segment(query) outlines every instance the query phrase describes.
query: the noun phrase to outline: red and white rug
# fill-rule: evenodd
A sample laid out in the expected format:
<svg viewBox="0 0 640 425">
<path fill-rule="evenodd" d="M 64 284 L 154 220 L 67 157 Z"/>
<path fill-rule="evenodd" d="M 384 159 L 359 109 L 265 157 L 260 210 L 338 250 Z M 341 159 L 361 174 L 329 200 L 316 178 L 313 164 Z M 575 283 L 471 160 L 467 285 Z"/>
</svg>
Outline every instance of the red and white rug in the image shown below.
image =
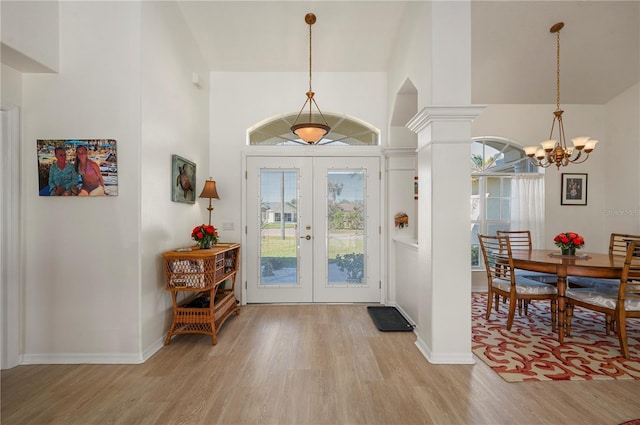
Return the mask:
<svg viewBox="0 0 640 425">
<path fill-rule="evenodd" d="M 625 359 L 621 354 L 616 334 L 605 335 L 603 314 L 576 307 L 574 311 L 571 336 L 565 338 L 563 345 L 558 342 L 556 333 L 551 332 L 549 301 L 532 301 L 527 316 L 518 316 L 517 312 L 511 331 L 506 331 L 507 311 L 508 304 L 501 301 L 499 313 L 493 310 L 489 320 L 485 320 L 487 293 L 474 293 L 472 297 L 472 349 L 474 354 L 488 365 L 506 381 L 511 382 L 554 380 L 577 380 L 640 379 L 640 319 L 629 319 L 627 323 L 627 332 L 630 355 L 630 359 Z"/>
</svg>

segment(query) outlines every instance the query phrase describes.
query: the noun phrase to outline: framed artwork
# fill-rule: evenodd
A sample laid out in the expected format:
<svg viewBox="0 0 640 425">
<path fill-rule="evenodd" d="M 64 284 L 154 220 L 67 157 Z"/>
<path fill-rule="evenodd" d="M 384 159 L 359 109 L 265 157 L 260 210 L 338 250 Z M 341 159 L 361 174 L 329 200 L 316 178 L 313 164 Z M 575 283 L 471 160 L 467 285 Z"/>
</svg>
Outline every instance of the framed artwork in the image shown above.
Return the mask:
<svg viewBox="0 0 640 425">
<path fill-rule="evenodd" d="M 117 142 L 112 139 L 38 139 L 36 144 L 38 167 L 38 190 L 40 196 L 93 196 L 118 196 L 118 188 Z"/>
<path fill-rule="evenodd" d="M 196 164 L 193 162 L 174 154 L 172 157 L 172 174 L 171 187 L 172 201 L 177 202 L 189 203 L 193 204 L 195 201 Z"/>
<path fill-rule="evenodd" d="M 561 205 L 579 205 L 583 206 L 587 205 L 587 174 L 574 174 L 562 173 L 561 190 Z"/>
</svg>

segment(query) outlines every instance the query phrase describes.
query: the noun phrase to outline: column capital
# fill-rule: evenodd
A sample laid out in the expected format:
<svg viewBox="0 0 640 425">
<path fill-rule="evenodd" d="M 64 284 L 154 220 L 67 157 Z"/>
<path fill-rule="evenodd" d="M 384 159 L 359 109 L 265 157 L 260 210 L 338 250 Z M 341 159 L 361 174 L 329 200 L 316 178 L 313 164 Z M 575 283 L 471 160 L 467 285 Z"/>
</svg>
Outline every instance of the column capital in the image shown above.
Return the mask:
<svg viewBox="0 0 640 425">
<path fill-rule="evenodd" d="M 479 116 L 486 105 L 450 105 L 446 106 L 433 106 L 425 107 L 406 123 L 406 127 L 415 133 L 419 133 L 433 123 L 438 122 L 470 122 Z"/>
</svg>

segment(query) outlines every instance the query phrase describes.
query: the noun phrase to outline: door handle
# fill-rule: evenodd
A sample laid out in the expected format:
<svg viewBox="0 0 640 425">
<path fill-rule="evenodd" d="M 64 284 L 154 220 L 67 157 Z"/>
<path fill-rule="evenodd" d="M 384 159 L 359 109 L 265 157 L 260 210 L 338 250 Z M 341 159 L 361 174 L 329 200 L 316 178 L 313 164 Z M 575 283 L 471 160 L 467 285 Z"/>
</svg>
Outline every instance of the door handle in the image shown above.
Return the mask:
<svg viewBox="0 0 640 425">
<path fill-rule="evenodd" d="M 311 238 L 311 235 L 308 235 L 304 236 L 299 237 L 302 239 L 311 240 L 312 236 Z"/>
</svg>

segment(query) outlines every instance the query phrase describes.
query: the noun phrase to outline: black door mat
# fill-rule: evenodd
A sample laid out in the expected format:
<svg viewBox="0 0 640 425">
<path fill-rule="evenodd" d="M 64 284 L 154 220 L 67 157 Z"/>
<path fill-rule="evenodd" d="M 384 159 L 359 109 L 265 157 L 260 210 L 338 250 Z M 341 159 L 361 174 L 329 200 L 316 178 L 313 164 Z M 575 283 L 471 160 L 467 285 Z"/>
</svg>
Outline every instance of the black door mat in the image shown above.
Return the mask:
<svg viewBox="0 0 640 425">
<path fill-rule="evenodd" d="M 377 328 L 381 331 L 413 331 L 414 327 L 405 318 L 395 307 L 379 306 L 368 306 L 367 308 L 368 312 Z"/>
</svg>

